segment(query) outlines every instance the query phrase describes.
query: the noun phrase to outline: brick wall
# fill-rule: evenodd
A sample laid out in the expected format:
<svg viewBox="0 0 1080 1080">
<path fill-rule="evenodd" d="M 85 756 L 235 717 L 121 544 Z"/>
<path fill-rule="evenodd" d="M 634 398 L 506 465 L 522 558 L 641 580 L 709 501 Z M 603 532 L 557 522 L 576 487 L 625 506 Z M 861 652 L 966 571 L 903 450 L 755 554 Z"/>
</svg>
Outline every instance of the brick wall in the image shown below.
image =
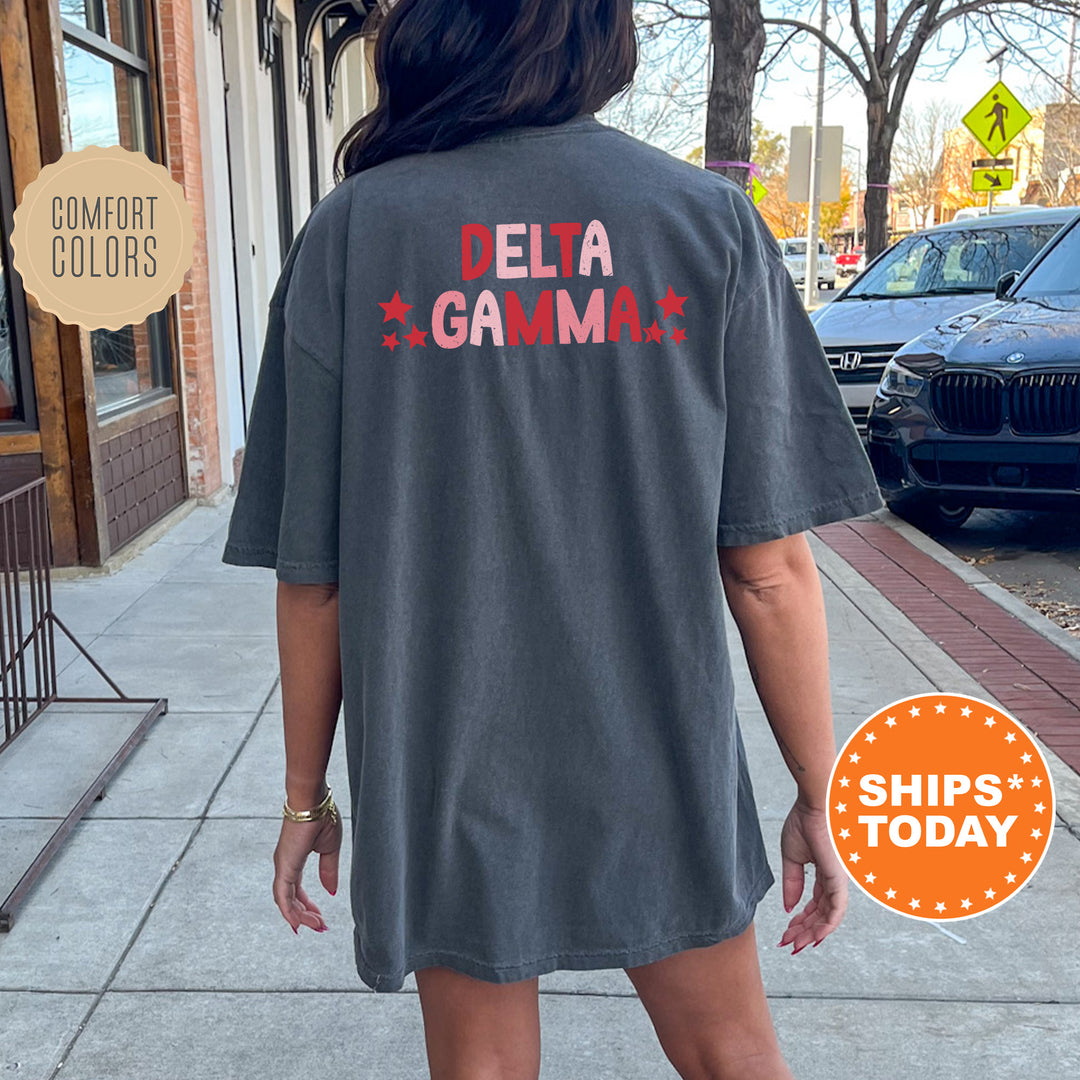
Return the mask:
<svg viewBox="0 0 1080 1080">
<path fill-rule="evenodd" d="M 173 178 L 180 183 L 192 208 L 196 236 L 192 268 L 176 298 L 180 348 L 181 396 L 184 402 L 190 496 L 211 494 L 222 485 L 222 472 L 219 449 L 216 391 L 211 324 L 209 282 L 200 136 L 194 50 L 193 6 L 190 0 L 156 0 L 156 9 L 160 31 L 159 82 L 165 119 L 168 164 Z"/>
</svg>

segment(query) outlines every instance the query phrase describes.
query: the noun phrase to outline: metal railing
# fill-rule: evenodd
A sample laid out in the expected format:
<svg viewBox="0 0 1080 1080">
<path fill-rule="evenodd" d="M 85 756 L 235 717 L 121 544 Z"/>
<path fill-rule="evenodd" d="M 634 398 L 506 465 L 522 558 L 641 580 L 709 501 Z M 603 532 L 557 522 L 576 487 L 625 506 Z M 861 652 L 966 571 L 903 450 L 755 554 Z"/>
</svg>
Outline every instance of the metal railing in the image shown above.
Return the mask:
<svg viewBox="0 0 1080 1080">
<path fill-rule="evenodd" d="M 52 702 L 117 703 L 148 705 L 137 725 L 51 836 L 0 906 L 0 933 L 11 930 L 15 910 L 89 806 L 103 795 L 105 787 L 143 738 L 151 723 L 167 711 L 167 698 L 130 697 L 124 694 L 53 610 L 51 583 L 51 539 L 45 481 L 42 477 L 0 496 L 0 686 L 4 723 L 0 752 L 5 751 Z M 58 694 L 55 642 L 55 630 L 59 629 L 112 689 L 114 697 L 71 697 Z"/>
</svg>

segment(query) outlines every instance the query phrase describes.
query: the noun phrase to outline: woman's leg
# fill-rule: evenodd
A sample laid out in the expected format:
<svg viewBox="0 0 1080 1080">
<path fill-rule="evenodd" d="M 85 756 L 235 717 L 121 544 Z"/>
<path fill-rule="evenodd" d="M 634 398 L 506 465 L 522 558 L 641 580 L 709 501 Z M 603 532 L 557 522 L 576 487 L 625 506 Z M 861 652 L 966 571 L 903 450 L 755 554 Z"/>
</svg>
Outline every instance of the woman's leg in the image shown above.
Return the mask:
<svg viewBox="0 0 1080 1080">
<path fill-rule="evenodd" d="M 625 969 L 651 1019 L 664 1052 L 684 1080 L 794 1080 L 778 1046 L 760 974 L 753 923 L 743 934 L 715 945 L 686 950 L 650 964 Z"/>
<path fill-rule="evenodd" d="M 442 966 L 419 969 L 415 972 L 424 1022 L 426 1047 L 432 1080 L 538 1080 L 540 1066 L 540 1032 L 537 978 L 502 984 L 483 981 Z"/>
</svg>

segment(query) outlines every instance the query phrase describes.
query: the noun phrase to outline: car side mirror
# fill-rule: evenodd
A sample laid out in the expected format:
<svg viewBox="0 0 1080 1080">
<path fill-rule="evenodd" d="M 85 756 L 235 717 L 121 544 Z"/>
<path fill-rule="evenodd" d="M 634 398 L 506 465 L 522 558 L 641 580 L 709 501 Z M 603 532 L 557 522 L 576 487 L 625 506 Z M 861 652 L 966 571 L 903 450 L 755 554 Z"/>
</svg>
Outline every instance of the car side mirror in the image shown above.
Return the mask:
<svg viewBox="0 0 1080 1080">
<path fill-rule="evenodd" d="M 1020 275 L 1020 271 L 1015 269 L 1006 272 L 999 277 L 996 283 L 995 294 L 995 299 L 1003 299 L 1015 283 Z"/>
</svg>

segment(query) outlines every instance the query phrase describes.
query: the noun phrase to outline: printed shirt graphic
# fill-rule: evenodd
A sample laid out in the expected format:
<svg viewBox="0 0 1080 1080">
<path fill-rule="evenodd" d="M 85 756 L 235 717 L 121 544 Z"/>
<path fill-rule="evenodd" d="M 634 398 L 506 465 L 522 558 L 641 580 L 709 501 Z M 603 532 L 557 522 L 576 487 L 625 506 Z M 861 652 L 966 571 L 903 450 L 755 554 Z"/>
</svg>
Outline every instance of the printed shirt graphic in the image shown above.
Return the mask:
<svg viewBox="0 0 1080 1080">
<path fill-rule="evenodd" d="M 224 562 L 272 567 L 282 582 L 338 581 L 352 854 L 350 886 L 357 973 L 375 991 L 398 991 L 410 970 L 439 963 L 490 981 L 513 981 L 560 968 L 631 967 L 742 932 L 773 880 L 761 836 L 734 703 L 717 546 L 758 543 L 881 506 L 872 471 L 775 242 L 739 188 L 584 115 L 551 127 L 517 127 L 456 149 L 395 159 L 342 182 L 315 207 L 290 249 L 273 298 Z"/>
<path fill-rule="evenodd" d="M 541 290 L 533 313 L 527 315 L 518 292 L 506 286 L 500 296 L 488 287 L 478 294 L 470 317 L 464 292 L 457 289 L 441 292 L 430 312 L 432 342 L 443 349 L 484 345 L 488 335 L 492 345 L 599 343 L 620 340 L 625 332 L 630 340 L 660 343 L 669 331 L 657 321 L 682 312 L 682 304 L 689 298 L 677 296 L 670 285 L 666 295 L 656 302 L 663 311 L 645 327 L 633 288 L 620 285 L 610 299 L 603 287 L 592 288 L 581 312 L 577 311 L 572 293 L 566 288 Z M 584 229 L 577 221 L 542 224 L 498 224 L 493 231 L 483 224 L 467 224 L 462 227 L 461 277 L 463 282 L 485 277 L 493 268 L 499 280 L 522 278 L 542 279 L 571 276 L 592 277 L 595 265 L 603 277 L 613 277 L 610 241 L 602 222 L 593 219 Z M 413 308 L 395 291 L 391 301 L 379 303 L 385 313 L 383 322 L 396 321 L 412 329 L 400 339 L 397 330 L 382 335 L 382 347 L 394 350 L 400 345 L 427 347 L 428 332 L 420 329 L 408 314 Z M 677 344 L 686 340 L 685 328 L 671 325 L 670 339 Z M 558 255 L 557 262 L 545 263 L 545 239 Z M 528 235 L 528 263 L 523 263 L 524 245 L 512 241 Z M 575 237 L 580 237 L 580 258 L 575 258 Z"/>
</svg>

